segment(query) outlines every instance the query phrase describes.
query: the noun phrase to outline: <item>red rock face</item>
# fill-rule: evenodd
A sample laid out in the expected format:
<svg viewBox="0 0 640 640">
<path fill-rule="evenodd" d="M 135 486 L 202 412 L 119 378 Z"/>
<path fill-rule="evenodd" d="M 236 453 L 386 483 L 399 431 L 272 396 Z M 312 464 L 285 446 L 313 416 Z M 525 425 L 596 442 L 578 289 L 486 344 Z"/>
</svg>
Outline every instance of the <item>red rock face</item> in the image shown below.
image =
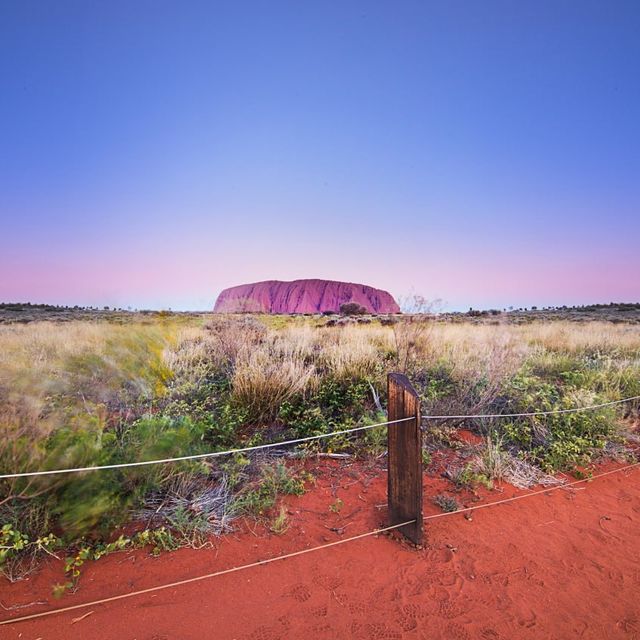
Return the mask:
<svg viewBox="0 0 640 640">
<path fill-rule="evenodd" d="M 400 310 L 393 297 L 386 291 L 360 284 L 314 279 L 304 279 L 287 282 L 273 280 L 231 287 L 221 292 L 215 304 L 214 312 L 232 313 L 239 312 L 259 312 L 281 314 L 317 313 L 326 311 L 339 312 L 341 304 L 354 302 L 365 308 L 371 313 L 396 313 Z"/>
</svg>

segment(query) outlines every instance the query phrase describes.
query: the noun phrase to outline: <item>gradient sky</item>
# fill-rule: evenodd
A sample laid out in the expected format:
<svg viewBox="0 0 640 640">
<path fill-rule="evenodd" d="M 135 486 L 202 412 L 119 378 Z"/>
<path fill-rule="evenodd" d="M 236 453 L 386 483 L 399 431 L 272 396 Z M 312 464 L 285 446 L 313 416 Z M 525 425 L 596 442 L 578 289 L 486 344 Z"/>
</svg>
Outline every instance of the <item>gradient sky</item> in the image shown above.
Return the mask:
<svg viewBox="0 0 640 640">
<path fill-rule="evenodd" d="M 413 292 L 445 300 L 448 308 L 521 306 L 640 300 L 640 2 L 603 1 L 281 2 L 113 2 L 0 0 L 0 300 L 183 309 L 209 309 L 221 288 L 254 280 L 316 277 L 364 282 L 402 296 Z"/>
</svg>

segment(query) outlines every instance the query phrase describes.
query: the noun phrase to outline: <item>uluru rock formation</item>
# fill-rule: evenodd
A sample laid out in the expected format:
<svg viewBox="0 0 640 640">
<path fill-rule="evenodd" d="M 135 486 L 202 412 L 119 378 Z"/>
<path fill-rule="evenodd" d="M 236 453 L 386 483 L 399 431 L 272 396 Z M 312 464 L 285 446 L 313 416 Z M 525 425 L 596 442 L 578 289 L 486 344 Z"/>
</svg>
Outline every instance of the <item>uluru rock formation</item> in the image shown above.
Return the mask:
<svg viewBox="0 0 640 640">
<path fill-rule="evenodd" d="M 398 304 L 388 292 L 361 284 L 315 279 L 301 279 L 288 282 L 273 280 L 235 286 L 222 291 L 215 302 L 214 312 L 232 313 L 243 312 L 258 312 L 278 314 L 291 314 L 316 313 L 328 311 L 339 312 L 341 305 L 352 302 L 360 305 L 371 313 L 396 313 L 400 311 Z"/>
</svg>

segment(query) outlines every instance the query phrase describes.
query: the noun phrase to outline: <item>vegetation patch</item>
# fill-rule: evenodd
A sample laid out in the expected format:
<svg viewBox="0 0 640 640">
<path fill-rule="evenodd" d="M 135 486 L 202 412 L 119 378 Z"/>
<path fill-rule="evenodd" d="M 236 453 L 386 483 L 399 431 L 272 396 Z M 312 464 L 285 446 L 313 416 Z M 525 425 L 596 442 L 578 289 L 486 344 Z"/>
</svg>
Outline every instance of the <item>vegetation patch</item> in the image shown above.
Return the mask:
<svg viewBox="0 0 640 640">
<path fill-rule="evenodd" d="M 433 497 L 433 503 L 441 508 L 443 512 L 453 512 L 457 511 L 461 508 L 458 502 L 454 497 L 443 494 L 439 494 Z"/>
<path fill-rule="evenodd" d="M 560 411 L 640 395 L 640 332 L 634 323 L 546 321 L 495 323 L 501 314 L 461 319 L 424 314 L 377 318 L 370 316 L 333 318 L 238 315 L 118 314 L 109 319 L 13 322 L 0 325 L 0 469 L 15 472 L 128 463 L 184 456 L 320 434 L 385 421 L 386 373 L 399 370 L 407 374 L 420 394 L 424 414 L 453 416 Z M 251 454 L 86 473 L 0 480 L 1 568 L 11 578 L 31 569 L 38 558 L 67 551 L 68 558 L 94 559 L 122 544 L 114 534 L 121 526 L 137 522 L 144 532 L 164 531 L 172 542 L 154 547 L 201 546 L 233 527 L 235 518 L 260 518 L 277 534 L 288 527 L 287 512 L 277 504 L 281 496 L 301 494 L 307 477 L 278 452 Z M 592 411 L 494 419 L 461 417 L 425 422 L 425 464 L 436 449 L 453 448 L 462 459 L 449 473 L 458 486 L 491 485 L 502 480 L 521 486 L 551 483 L 553 472 L 583 469 L 604 456 L 628 459 L 640 439 L 634 431 L 640 406 L 639 402 Z M 387 429 L 383 427 L 312 441 L 298 448 L 297 454 L 339 452 L 364 457 L 385 455 Z M 66 317 L 77 310 L 39 309 L 5 309 L 5 313 Z M 471 447 L 459 438 L 461 428 L 472 432 L 480 443 Z"/>
</svg>

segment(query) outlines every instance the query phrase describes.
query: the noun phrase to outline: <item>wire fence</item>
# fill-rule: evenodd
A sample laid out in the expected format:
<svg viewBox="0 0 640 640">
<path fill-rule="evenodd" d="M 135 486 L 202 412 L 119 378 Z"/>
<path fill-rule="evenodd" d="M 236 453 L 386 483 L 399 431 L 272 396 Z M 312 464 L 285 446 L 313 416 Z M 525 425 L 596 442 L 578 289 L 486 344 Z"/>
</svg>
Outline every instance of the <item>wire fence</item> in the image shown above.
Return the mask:
<svg viewBox="0 0 640 640">
<path fill-rule="evenodd" d="M 414 416 L 394 420 L 381 422 L 310 436 L 251 446 L 191 455 L 142 461 L 61 469 L 6 473 L 0 475 L 0 480 L 45 476 L 116 469 L 139 467 L 158 464 L 207 459 L 303 443 L 372 429 L 383 426 L 415 420 Z M 640 395 L 619 400 L 582 407 L 536 412 L 501 414 L 438 415 L 422 415 L 421 420 L 485 419 L 542 416 L 557 414 L 573 413 L 599 409 L 633 401 L 640 400 Z"/>
<path fill-rule="evenodd" d="M 0 621 L 0 625 L 11 624 L 90 607 L 184 585 L 240 571 L 313 552 L 401 528 L 416 523 L 414 519 L 365 532 L 351 537 L 266 559 L 170 583 L 109 597 L 94 601 L 50 610 Z M 212 458 L 313 441 L 399 423 L 416 420 L 416 415 L 392 420 L 310 436 L 252 446 L 185 456 L 118 464 L 2 474 L 0 479 L 7 479 L 136 467 L 165 463 Z M 513 418 L 518 417 L 544 416 L 594 410 L 638 400 L 640 396 L 634 396 L 624 399 L 582 407 L 546 411 L 503 414 L 435 415 L 420 416 L 425 420 Z M 428 515 L 423 518 L 424 521 L 450 516 L 508 503 L 580 484 L 591 480 L 627 470 L 640 466 L 640 461 L 587 478 L 496 501 L 464 508 L 455 511 Z"/>
<path fill-rule="evenodd" d="M 242 453 L 313 441 L 326 438 L 368 430 L 382 426 L 415 420 L 415 417 L 410 417 L 367 425 L 311 436 L 251 446 L 220 451 L 169 458 L 96 466 L 78 467 L 74 468 L 13 473 L 0 475 L 0 479 L 4 479 L 62 474 L 137 467 L 165 463 L 213 458 Z"/>
<path fill-rule="evenodd" d="M 74 605 L 52 609 L 23 616 L 1 620 L 0 625 L 7 625 L 88 608 L 163 590 L 177 587 L 249 569 L 344 544 L 397 529 L 415 523 L 415 519 L 372 530 L 343 539 L 246 564 L 160 585 Z M 428 515 L 423 518 L 424 521 L 451 516 L 508 503 L 563 489 L 617 473 L 630 470 L 640 466 L 638 462 L 585 478 L 554 487 L 544 489 L 517 496 L 461 509 L 455 511 Z"/>
<path fill-rule="evenodd" d="M 415 519 L 408 521 L 372 530 L 347 538 L 270 558 L 202 575 L 144 589 L 117 595 L 86 603 L 46 611 L 16 618 L 0 621 L 0 625 L 9 624 L 71 611 L 98 605 L 188 584 L 252 568 L 264 565 L 313 552 L 323 549 L 336 546 L 396 529 L 414 523 Z"/>
<path fill-rule="evenodd" d="M 640 396 L 633 396 L 628 398 L 582 407 L 532 412 L 511 413 L 489 414 L 448 415 L 424 415 L 420 417 L 425 420 L 482 419 L 493 419 L 523 417 L 530 417 L 577 413 L 594 410 L 640 400 Z"/>
</svg>

